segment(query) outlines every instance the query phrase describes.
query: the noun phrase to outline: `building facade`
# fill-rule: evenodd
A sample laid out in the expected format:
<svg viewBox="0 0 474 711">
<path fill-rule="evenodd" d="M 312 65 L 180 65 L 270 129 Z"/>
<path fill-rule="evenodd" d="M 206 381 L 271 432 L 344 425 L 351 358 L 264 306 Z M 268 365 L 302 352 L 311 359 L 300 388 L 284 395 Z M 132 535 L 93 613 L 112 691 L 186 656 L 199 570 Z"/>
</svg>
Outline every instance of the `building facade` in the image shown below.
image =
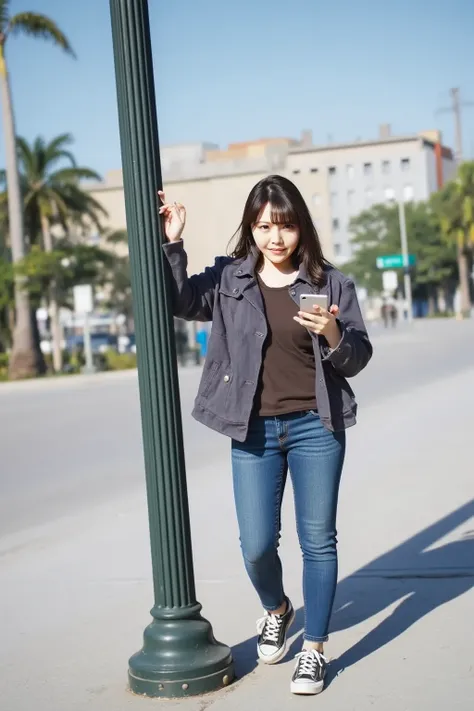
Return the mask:
<svg viewBox="0 0 474 711">
<path fill-rule="evenodd" d="M 451 150 L 443 146 L 439 132 L 433 131 L 405 137 L 392 136 L 388 126 L 382 126 L 377 140 L 313 146 L 310 132 L 304 131 L 300 139 L 277 138 L 231 145 L 223 151 L 213 144 L 199 143 L 165 147 L 160 151 L 167 200 L 183 202 L 187 209 L 186 239 L 190 270 L 197 271 L 212 263 L 216 255 L 225 254 L 239 225 L 244 203 L 251 188 L 264 176 L 275 173 L 288 177 L 299 187 L 310 209 L 328 259 L 342 266 L 353 256 L 349 228 L 349 219 L 375 204 L 397 200 L 414 201 L 425 200 L 454 175 L 455 161 Z M 109 214 L 108 226 L 112 229 L 120 229 L 126 226 L 122 175 L 120 170 L 108 172 L 104 181 L 89 188 L 93 196 L 102 204 Z"/>
</svg>

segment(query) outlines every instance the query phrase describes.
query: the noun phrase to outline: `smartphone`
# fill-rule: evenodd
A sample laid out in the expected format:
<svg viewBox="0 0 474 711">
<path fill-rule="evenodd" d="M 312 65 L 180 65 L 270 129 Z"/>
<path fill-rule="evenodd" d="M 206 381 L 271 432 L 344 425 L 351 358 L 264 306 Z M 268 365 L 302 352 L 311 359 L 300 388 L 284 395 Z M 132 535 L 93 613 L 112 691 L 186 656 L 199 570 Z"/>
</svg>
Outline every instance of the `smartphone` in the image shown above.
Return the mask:
<svg viewBox="0 0 474 711">
<path fill-rule="evenodd" d="M 314 306 L 318 306 L 326 310 L 328 309 L 328 296 L 324 294 L 302 294 L 300 297 L 300 310 L 307 313 L 314 313 Z"/>
</svg>

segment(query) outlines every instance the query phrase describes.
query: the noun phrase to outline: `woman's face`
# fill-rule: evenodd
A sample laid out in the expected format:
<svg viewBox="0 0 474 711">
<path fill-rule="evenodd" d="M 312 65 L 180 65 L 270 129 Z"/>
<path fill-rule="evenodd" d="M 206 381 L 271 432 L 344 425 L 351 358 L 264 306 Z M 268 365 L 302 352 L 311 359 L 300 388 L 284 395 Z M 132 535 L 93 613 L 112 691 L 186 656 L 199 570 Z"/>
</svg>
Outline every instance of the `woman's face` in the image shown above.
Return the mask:
<svg viewBox="0 0 474 711">
<path fill-rule="evenodd" d="M 276 265 L 282 265 L 289 261 L 291 257 L 298 245 L 300 236 L 298 227 L 293 224 L 277 224 L 272 222 L 271 217 L 271 204 L 267 203 L 259 215 L 257 220 L 252 226 L 252 232 L 256 245 L 265 258 L 272 263 Z"/>
</svg>

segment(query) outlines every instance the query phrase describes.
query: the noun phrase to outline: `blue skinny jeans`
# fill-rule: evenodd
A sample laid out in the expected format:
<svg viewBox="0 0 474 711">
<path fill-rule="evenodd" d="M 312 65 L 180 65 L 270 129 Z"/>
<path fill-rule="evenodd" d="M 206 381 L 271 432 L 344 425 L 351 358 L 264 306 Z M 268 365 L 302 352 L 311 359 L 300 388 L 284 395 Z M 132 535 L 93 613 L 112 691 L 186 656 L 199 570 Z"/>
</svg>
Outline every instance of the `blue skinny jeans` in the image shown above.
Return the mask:
<svg viewBox="0 0 474 711">
<path fill-rule="evenodd" d="M 232 442 L 232 463 L 234 492 L 242 553 L 247 572 L 264 608 L 269 611 L 277 610 L 285 600 L 281 559 L 278 553 L 281 524 L 281 507 L 288 470 L 291 476 L 294 493 L 297 532 L 303 556 L 303 590 L 305 613 L 304 640 L 323 643 L 327 638 L 337 581 L 337 555 L 336 516 L 339 487 L 345 452 L 345 432 L 333 433 L 324 428 L 316 412 L 308 411 L 274 417 L 253 417 L 245 443 Z"/>
</svg>

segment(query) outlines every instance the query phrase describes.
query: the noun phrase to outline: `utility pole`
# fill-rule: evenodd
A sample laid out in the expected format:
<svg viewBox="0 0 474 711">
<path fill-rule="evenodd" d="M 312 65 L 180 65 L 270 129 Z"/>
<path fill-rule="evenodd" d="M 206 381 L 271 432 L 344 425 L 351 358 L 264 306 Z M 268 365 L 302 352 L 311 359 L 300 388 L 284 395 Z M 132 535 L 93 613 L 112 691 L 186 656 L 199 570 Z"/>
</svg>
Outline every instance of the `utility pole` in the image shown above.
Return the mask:
<svg viewBox="0 0 474 711">
<path fill-rule="evenodd" d="M 411 323 L 413 319 L 413 313 L 412 290 L 411 278 L 409 262 L 408 244 L 406 227 L 405 208 L 403 194 L 398 201 L 401 248 L 403 260 L 404 278 L 404 288 L 407 307 L 407 318 L 409 323 Z"/>
<path fill-rule="evenodd" d="M 450 107 L 445 107 L 438 110 L 435 114 L 450 113 L 454 114 L 455 124 L 455 152 L 457 165 L 460 165 L 463 161 L 462 123 L 462 118 L 461 116 L 462 108 L 474 106 L 474 102 L 462 102 L 460 96 L 460 88 L 453 88 L 449 91 L 453 102 Z"/>
<path fill-rule="evenodd" d="M 110 0 L 127 225 L 129 240 L 132 288 L 137 340 L 138 372 L 155 602 L 151 611 L 152 621 L 145 631 L 142 649 L 131 657 L 129 664 L 129 685 L 133 693 L 153 697 L 186 697 L 210 692 L 232 683 L 234 674 L 231 650 L 226 645 L 216 641 L 210 624 L 201 614 L 201 605 L 196 599 L 175 343 L 171 303 L 171 291 L 162 247 L 163 233 L 158 211 L 156 191 L 162 187 L 149 18 L 147 0 Z"/>
</svg>

